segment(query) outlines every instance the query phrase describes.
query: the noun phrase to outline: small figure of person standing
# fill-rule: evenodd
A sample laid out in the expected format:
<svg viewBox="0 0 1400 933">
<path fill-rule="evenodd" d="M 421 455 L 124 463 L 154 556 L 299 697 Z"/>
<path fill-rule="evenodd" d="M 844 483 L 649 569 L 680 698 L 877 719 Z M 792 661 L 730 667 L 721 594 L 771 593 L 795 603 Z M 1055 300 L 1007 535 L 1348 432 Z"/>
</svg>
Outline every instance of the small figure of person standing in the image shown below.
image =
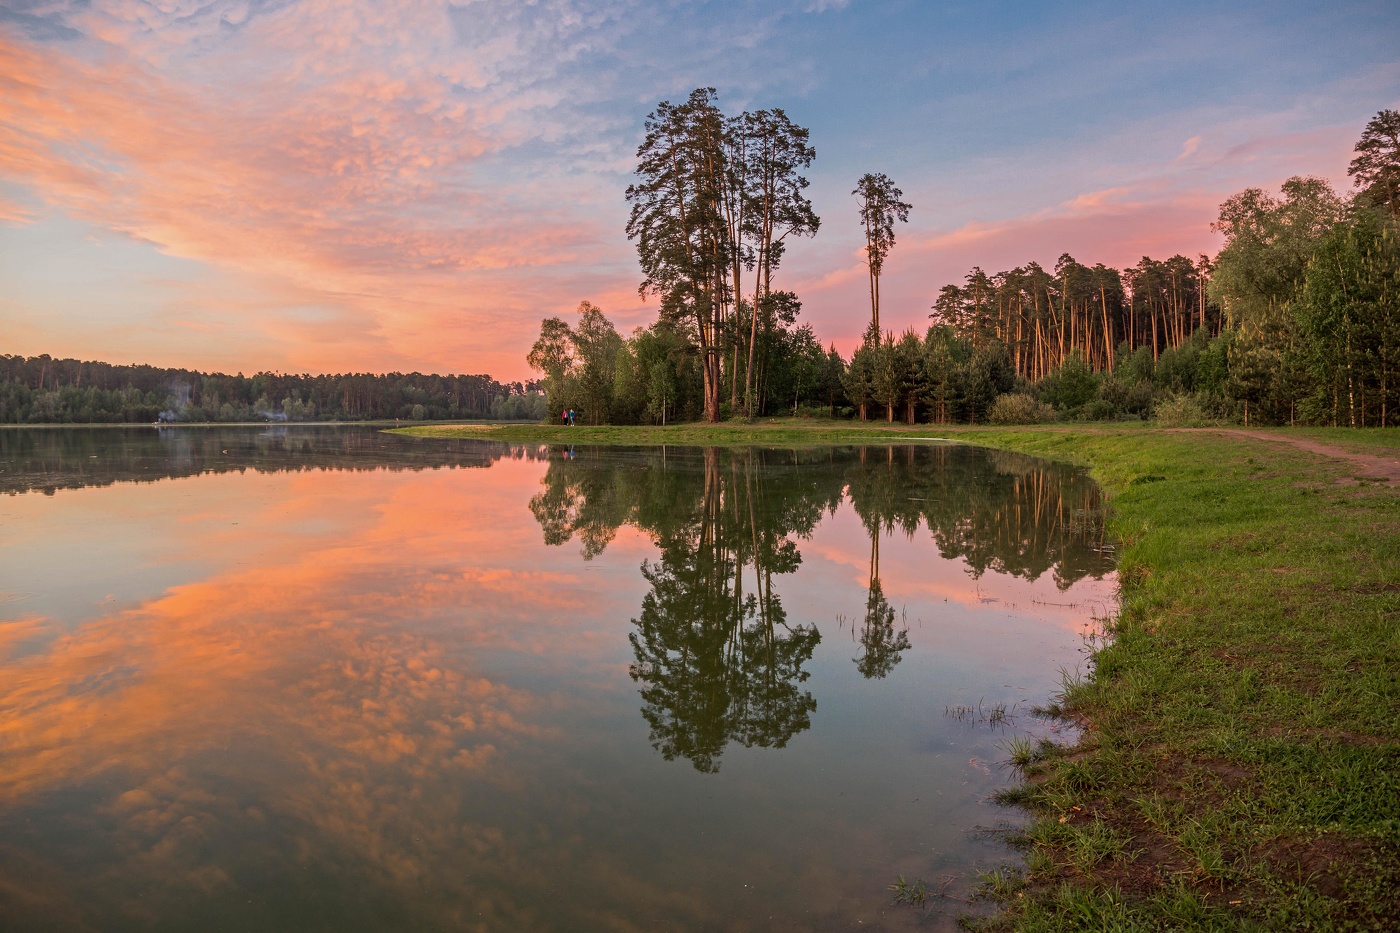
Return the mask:
<svg viewBox="0 0 1400 933">
<path fill-rule="evenodd" d="M 576 422 L 576 413 L 574 409 L 570 408 L 567 413 L 569 426 L 575 426 Z"/>
<path fill-rule="evenodd" d="M 561 423 L 565 426 L 567 426 L 569 422 L 569 413 L 567 409 L 566 409 L 561 412 Z"/>
</svg>

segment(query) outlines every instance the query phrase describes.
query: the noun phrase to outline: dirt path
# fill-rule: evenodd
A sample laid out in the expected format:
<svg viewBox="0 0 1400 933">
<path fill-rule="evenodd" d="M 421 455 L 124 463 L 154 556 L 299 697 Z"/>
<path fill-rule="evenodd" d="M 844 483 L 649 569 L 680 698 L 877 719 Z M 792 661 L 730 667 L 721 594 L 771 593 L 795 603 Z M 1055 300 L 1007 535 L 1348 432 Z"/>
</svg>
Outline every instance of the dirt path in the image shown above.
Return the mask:
<svg viewBox="0 0 1400 933">
<path fill-rule="evenodd" d="M 1236 429 L 1210 429 L 1217 433 L 1288 444 L 1318 455 L 1348 462 L 1358 469 L 1355 475 L 1373 479 L 1380 479 L 1392 484 L 1400 483 L 1400 451 L 1378 455 L 1360 453 L 1308 439 L 1279 434 Z"/>
</svg>

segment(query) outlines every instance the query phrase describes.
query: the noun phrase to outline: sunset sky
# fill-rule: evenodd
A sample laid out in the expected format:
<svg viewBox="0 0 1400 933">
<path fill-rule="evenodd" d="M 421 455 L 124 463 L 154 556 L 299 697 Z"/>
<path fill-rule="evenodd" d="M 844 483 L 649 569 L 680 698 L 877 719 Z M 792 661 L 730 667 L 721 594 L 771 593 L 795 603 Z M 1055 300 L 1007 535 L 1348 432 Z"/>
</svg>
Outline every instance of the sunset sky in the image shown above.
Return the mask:
<svg viewBox="0 0 1400 933">
<path fill-rule="evenodd" d="M 1274 187 L 1290 174 L 1318 174 L 1349 190 L 1345 169 L 1363 124 L 1380 109 L 1400 105 L 1400 6 L 1392 0 L 1311 4 L 942 3 L 890 0 L 423 2 L 416 0 L 4 0 L 0 23 L 0 352 L 234 370 L 487 372 L 510 380 L 530 375 L 523 359 L 544 316 L 569 313 L 585 298 L 601 306 L 624 333 L 655 318 L 655 306 L 641 302 L 624 198 L 644 118 L 661 99 L 682 100 L 694 86 L 716 86 L 725 111 L 777 106 L 810 130 L 818 156 L 809 174 L 820 234 L 792 246 L 774 286 L 797 290 L 819 337 L 848 353 L 868 316 L 853 184 L 867 170 L 889 173 L 915 207 L 885 269 L 881 314 L 886 327 L 924 326 L 936 290 L 978 264 L 992 271 L 1034 259 L 1049 267 L 1061 252 L 1114 265 L 1219 248 L 1209 225 L 1221 200 L 1247 185 Z"/>
</svg>

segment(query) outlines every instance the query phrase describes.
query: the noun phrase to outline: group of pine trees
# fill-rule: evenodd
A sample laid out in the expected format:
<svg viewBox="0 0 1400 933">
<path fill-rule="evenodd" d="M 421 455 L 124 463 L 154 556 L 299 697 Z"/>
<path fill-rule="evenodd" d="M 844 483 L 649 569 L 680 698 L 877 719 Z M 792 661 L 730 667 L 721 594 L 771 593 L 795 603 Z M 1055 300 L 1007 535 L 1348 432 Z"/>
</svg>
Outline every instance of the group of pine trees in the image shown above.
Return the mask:
<svg viewBox="0 0 1400 933">
<path fill-rule="evenodd" d="M 796 315 L 795 295 L 773 290 L 773 275 L 781 263 L 789 238 L 814 235 L 821 224 L 804 192 L 809 183 L 802 173 L 815 158 L 808 130 L 794 123 L 778 108 L 727 116 L 719 109 L 714 88 L 700 88 L 679 106 L 663 101 L 646 120 L 644 139 L 638 150 L 637 181 L 625 191 L 631 208 L 626 235 L 636 241 L 643 278 L 639 293 L 659 298 L 661 321 L 695 347 L 700 379 L 700 406 L 707 421 L 721 420 L 726 381 L 731 409 L 743 399 L 744 411 L 754 415 L 761 386 L 760 340 L 771 339 L 775 322 Z"/>
<path fill-rule="evenodd" d="M 1226 200 L 1213 227 L 1226 241 L 1218 255 L 1142 260 L 1126 270 L 1082 263 L 1065 252 L 1050 270 L 1035 262 L 991 275 L 979 268 L 938 292 L 926 332 L 881 330 L 878 278 L 894 241 L 894 223 L 907 220 L 910 207 L 887 176 L 867 173 L 856 186 L 870 281 L 870 320 L 864 339 L 849 361 L 821 345 L 808 325 L 798 325 L 799 298 L 770 284 L 788 235 L 814 235 L 819 223 L 801 192 L 808 182 L 797 173 L 815 157 L 806 134 L 778 109 L 726 119 L 714 103 L 714 89 L 701 89 L 680 107 L 663 102 L 649 119 L 639 158 L 628 233 L 636 240 L 644 277 L 641 292 L 661 297 L 659 322 L 625 339 L 586 301 L 577 327 L 549 318 L 528 360 L 543 373 L 551 411 L 575 406 L 589 423 L 630 423 L 810 411 L 907 421 L 1024 423 L 1057 419 L 1159 418 L 1281 424 L 1394 425 L 1400 360 L 1400 111 L 1382 110 L 1365 128 L 1349 171 L 1359 191 L 1343 196 L 1319 178 L 1292 177 L 1276 197 L 1254 187 Z"/>
<path fill-rule="evenodd" d="M 846 366 L 834 349 L 824 349 L 809 326 L 796 323 L 802 304 L 793 292 L 774 288 L 773 279 L 791 239 L 815 235 L 821 224 L 804 192 L 809 183 L 802 173 L 815 158 L 808 130 L 792 122 L 781 108 L 726 115 L 719 109 L 714 88 L 700 88 L 679 105 L 663 101 L 647 119 L 633 185 L 625 193 L 631 208 L 626 234 L 635 241 L 643 277 L 639 294 L 659 298 L 659 321 L 625 339 L 598 308 L 584 301 L 576 327 L 557 317 L 545 320 L 527 361 L 543 375 L 551 413 L 572 410 L 587 423 L 664 423 L 674 419 L 718 421 L 734 415 L 754 416 L 800 410 L 804 404 L 836 411 L 845 402 L 841 385 Z M 869 260 L 872 314 L 878 322 L 878 281 L 883 260 L 894 243 L 893 220 L 907 220 L 909 208 L 886 175 L 866 174 L 857 184 Z"/>
</svg>

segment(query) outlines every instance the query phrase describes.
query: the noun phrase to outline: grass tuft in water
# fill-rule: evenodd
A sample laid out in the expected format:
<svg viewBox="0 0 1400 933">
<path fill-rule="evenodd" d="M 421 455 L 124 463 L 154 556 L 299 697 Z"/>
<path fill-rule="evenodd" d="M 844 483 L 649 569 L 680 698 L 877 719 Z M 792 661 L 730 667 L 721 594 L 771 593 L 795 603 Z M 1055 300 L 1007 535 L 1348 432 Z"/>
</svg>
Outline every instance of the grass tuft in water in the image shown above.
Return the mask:
<svg viewBox="0 0 1400 933">
<path fill-rule="evenodd" d="M 888 888 L 893 897 L 893 902 L 897 904 L 919 907 L 924 906 L 932 894 L 926 882 L 921 879 L 908 880 L 901 874 Z"/>
</svg>

